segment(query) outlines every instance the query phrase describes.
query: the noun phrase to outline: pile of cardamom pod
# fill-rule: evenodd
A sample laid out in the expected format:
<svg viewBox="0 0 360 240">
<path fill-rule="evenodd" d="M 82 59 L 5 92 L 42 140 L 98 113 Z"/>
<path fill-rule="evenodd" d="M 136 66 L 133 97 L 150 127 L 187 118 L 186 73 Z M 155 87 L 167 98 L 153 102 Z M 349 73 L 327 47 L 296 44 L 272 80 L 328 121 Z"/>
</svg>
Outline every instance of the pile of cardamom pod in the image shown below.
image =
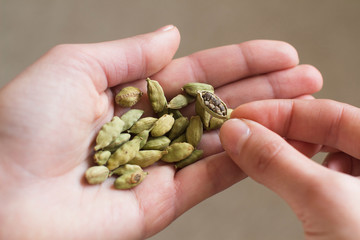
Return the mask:
<svg viewBox="0 0 360 240">
<path fill-rule="evenodd" d="M 228 119 L 232 110 L 227 108 L 226 104 L 214 93 L 214 89 L 211 85 L 202 83 L 189 83 L 182 87 L 183 93 L 176 96 L 168 102 L 161 86 L 157 81 L 147 78 L 147 93 L 153 110 L 159 117 L 142 117 L 144 111 L 139 109 L 131 109 L 119 117 L 115 115 L 110 122 L 104 124 L 97 135 L 94 158 L 96 166 L 91 167 L 86 171 L 85 176 L 89 184 L 100 184 L 113 174 L 117 176 L 114 185 L 116 189 L 129 189 L 136 186 L 142 182 L 148 173 L 142 170 L 158 161 L 173 163 L 176 169 L 180 169 L 201 159 L 204 151 L 197 148 L 204 130 L 213 130 L 221 127 L 222 123 Z M 138 102 L 143 94 L 138 88 L 130 86 L 122 89 L 115 97 L 115 102 L 122 107 L 132 107 Z M 195 101 L 196 115 L 189 118 L 182 115 L 180 109 Z"/>
</svg>

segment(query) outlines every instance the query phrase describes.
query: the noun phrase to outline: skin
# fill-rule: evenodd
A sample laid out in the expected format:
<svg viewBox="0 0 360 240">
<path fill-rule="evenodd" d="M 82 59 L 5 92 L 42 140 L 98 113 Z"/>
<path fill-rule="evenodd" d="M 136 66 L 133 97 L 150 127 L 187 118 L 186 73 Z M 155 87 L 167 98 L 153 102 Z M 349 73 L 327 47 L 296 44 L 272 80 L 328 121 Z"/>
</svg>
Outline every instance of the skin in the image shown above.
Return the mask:
<svg viewBox="0 0 360 240">
<path fill-rule="evenodd" d="M 238 166 L 252 178 L 275 192 L 287 202 L 302 223 L 306 239 L 312 240 L 357 239 L 360 234 L 360 209 L 359 205 L 360 197 L 360 151 L 358 145 L 360 130 L 358 123 L 360 119 L 360 110 L 356 107 L 330 100 L 274 100 L 258 101 L 242 105 L 233 111 L 231 119 L 223 125 L 220 135 L 224 148 Z M 320 151 L 330 152 L 322 165 L 315 162 L 308 158 Z"/>
<path fill-rule="evenodd" d="M 146 169 L 149 174 L 142 184 L 129 191 L 114 190 L 112 178 L 100 185 L 88 185 L 83 177 L 86 169 L 93 164 L 94 139 L 101 126 L 115 115 L 120 115 L 127 110 L 113 105 L 113 98 L 120 89 L 129 85 L 135 86 L 146 92 L 146 76 L 158 80 L 165 90 L 168 100 L 179 93 L 182 86 L 189 82 L 206 82 L 214 85 L 216 93 L 232 108 L 249 101 L 276 98 L 293 98 L 314 93 L 322 87 L 322 77 L 316 69 L 307 65 L 298 65 L 298 57 L 294 48 L 284 42 L 261 40 L 252 41 L 201 51 L 185 57 L 173 59 L 181 37 L 176 27 L 168 26 L 154 32 L 125 39 L 103 43 L 56 46 L 0 90 L 0 196 L 0 223 L 0 239 L 142 239 L 153 235 L 162 230 L 180 215 L 203 200 L 225 189 L 247 176 L 223 151 L 217 131 L 206 133 L 199 145 L 204 151 L 204 159 L 177 172 L 168 164 L 159 164 Z M 134 108 L 145 109 L 144 116 L 152 114 L 146 96 Z M 188 108 L 186 113 L 191 114 L 192 110 Z M 249 94 L 249 89 L 257 89 Z"/>
</svg>

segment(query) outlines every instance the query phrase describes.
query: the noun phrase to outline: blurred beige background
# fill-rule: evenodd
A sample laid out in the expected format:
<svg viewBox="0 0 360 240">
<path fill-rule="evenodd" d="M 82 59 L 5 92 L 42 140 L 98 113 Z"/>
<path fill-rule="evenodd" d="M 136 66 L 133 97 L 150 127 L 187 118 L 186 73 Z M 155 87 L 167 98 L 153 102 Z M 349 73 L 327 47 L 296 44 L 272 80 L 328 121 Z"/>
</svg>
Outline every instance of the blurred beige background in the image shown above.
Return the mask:
<svg viewBox="0 0 360 240">
<path fill-rule="evenodd" d="M 152 31 L 166 24 L 173 24 L 178 27 L 182 35 L 181 45 L 176 57 L 183 56 L 199 50 L 254 39 L 273 39 L 287 41 L 297 48 L 301 62 L 314 65 L 322 72 L 324 79 L 324 89 L 315 95 L 320 98 L 329 98 L 359 106 L 360 100 L 358 81 L 360 74 L 360 1 L 356 0 L 286 0 L 225 0 L 221 1 L 209 0 L 169 0 L 165 1 L 155 0 L 91 0 L 87 1 L 83 0 L 0 0 L 0 87 L 9 81 L 53 46 L 62 43 L 79 43 L 112 40 Z M 196 240 L 211 239 L 249 239 L 253 240 L 262 239 L 272 240 L 291 239 L 303 239 L 301 226 L 286 204 L 274 194 L 250 179 L 247 179 L 198 205 L 179 218 L 165 230 L 150 239 L 154 240 L 173 239 L 192 239 Z"/>
</svg>

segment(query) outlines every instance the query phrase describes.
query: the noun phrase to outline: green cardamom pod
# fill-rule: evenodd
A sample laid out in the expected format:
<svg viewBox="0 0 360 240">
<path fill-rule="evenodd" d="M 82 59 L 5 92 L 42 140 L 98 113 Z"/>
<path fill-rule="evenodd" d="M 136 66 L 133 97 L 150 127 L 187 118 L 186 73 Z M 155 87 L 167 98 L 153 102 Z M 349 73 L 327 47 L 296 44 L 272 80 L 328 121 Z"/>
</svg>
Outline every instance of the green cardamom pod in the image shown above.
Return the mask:
<svg viewBox="0 0 360 240">
<path fill-rule="evenodd" d="M 195 98 L 186 94 L 180 94 L 171 99 L 170 101 L 167 105 L 168 108 L 171 109 L 180 109 L 186 106 L 190 103 L 195 101 Z"/>
<path fill-rule="evenodd" d="M 193 163 L 194 163 L 200 159 L 202 159 L 201 158 L 203 154 L 203 150 L 201 150 L 195 149 L 191 154 L 191 155 L 184 159 L 180 161 L 175 163 L 175 165 L 174 165 L 176 169 L 180 169 L 185 167 Z"/>
<path fill-rule="evenodd" d="M 139 138 L 141 139 L 140 145 L 140 149 L 142 149 L 144 147 L 148 140 L 150 134 L 150 130 L 143 130 L 143 131 L 137 134 L 134 138 L 134 139 Z"/>
<path fill-rule="evenodd" d="M 140 138 L 135 138 L 125 143 L 112 154 L 107 163 L 107 167 L 108 167 L 110 171 L 120 166 L 125 164 L 135 157 L 136 153 L 140 150 L 140 146 L 142 139 Z"/>
<path fill-rule="evenodd" d="M 195 149 L 196 147 L 199 143 L 203 134 L 203 124 L 201 120 L 200 116 L 192 116 L 190 120 L 189 126 L 187 127 L 186 132 L 186 136 L 187 142 L 194 146 Z"/>
<path fill-rule="evenodd" d="M 162 136 L 158 137 L 149 139 L 143 147 L 142 149 L 145 150 L 163 150 L 167 148 L 165 147 L 168 147 L 171 141 L 168 137 L 164 136 Z"/>
<path fill-rule="evenodd" d="M 179 118 L 183 116 L 181 112 L 179 111 L 181 110 L 175 109 L 168 109 L 168 114 L 172 114 L 174 118 L 175 119 Z"/>
<path fill-rule="evenodd" d="M 99 151 L 94 154 L 94 158 L 95 162 L 99 165 L 105 165 L 110 157 L 111 156 L 111 152 L 106 150 L 102 151 L 103 150 Z"/>
<path fill-rule="evenodd" d="M 126 172 L 116 179 L 114 183 L 114 187 L 117 189 L 121 189 L 123 190 L 130 189 L 140 184 L 148 174 L 149 173 L 145 172 L 141 169 L 141 170 Z"/>
<path fill-rule="evenodd" d="M 187 142 L 186 137 L 186 133 L 183 133 L 183 134 L 171 141 L 170 145 L 176 143 L 183 142 Z"/>
<path fill-rule="evenodd" d="M 184 85 L 182 89 L 184 91 L 189 95 L 195 97 L 197 96 L 197 92 L 200 91 L 206 91 L 214 93 L 214 89 L 212 85 L 207 84 L 203 83 L 189 83 L 185 85 Z"/>
<path fill-rule="evenodd" d="M 167 100 L 164 94 L 163 88 L 161 86 L 158 81 L 147 78 L 147 91 L 150 103 L 155 113 L 159 113 L 163 111 L 166 107 L 167 103 Z"/>
<path fill-rule="evenodd" d="M 140 99 L 143 94 L 141 90 L 135 87 L 130 86 L 122 89 L 120 91 L 116 96 L 115 98 L 115 102 L 122 107 L 131 107 L 137 103 Z"/>
<path fill-rule="evenodd" d="M 181 117 L 176 119 L 168 135 L 171 140 L 175 139 L 176 138 L 185 132 L 185 131 L 189 124 L 189 119 L 186 117 Z"/>
<path fill-rule="evenodd" d="M 175 121 L 175 120 L 172 115 L 166 114 L 165 114 L 157 120 L 153 126 L 151 132 L 151 136 L 156 137 L 162 136 L 166 134 L 166 133 L 170 131 Z"/>
<path fill-rule="evenodd" d="M 136 122 L 134 124 L 128 131 L 128 132 L 133 134 L 137 134 L 145 130 L 147 130 L 151 129 L 151 128 L 158 119 L 159 118 L 149 117 L 145 117 L 140 119 Z"/>
<path fill-rule="evenodd" d="M 209 131 L 210 130 L 219 129 L 222 125 L 227 119 L 213 118 L 211 118 L 209 124 L 209 126 L 204 128 Z M 229 120 L 231 113 L 233 110 L 228 108 L 227 111 L 227 113 L 228 111 L 227 116 Z"/>
<path fill-rule="evenodd" d="M 227 107 L 225 103 L 217 96 L 215 94 L 208 91 L 199 91 L 197 95 L 196 101 L 200 104 L 201 107 L 205 109 L 208 113 L 214 117 L 222 119 L 227 119 Z"/>
<path fill-rule="evenodd" d="M 120 119 L 124 121 L 125 124 L 123 128 L 123 131 L 127 130 L 132 127 L 134 123 L 138 121 L 142 115 L 143 115 L 144 111 L 139 109 L 132 109 L 128 111 L 121 116 Z"/>
<path fill-rule="evenodd" d="M 119 117 L 115 116 L 114 116 L 111 122 L 105 123 L 100 130 L 96 138 L 96 146 L 94 147 L 95 151 L 99 150 L 107 146 L 119 136 L 122 131 L 125 124 Z"/>
<path fill-rule="evenodd" d="M 85 173 L 85 178 L 86 178 L 88 183 L 91 184 L 98 184 L 103 182 L 108 178 L 109 174 L 109 170 L 107 167 L 103 166 L 94 166 L 89 168 L 88 168 L 86 172 Z"/>
<path fill-rule="evenodd" d="M 111 152 L 115 152 L 122 144 L 130 140 L 131 136 L 130 134 L 126 133 L 121 133 L 117 138 L 106 147 L 105 146 L 104 150 L 107 150 Z"/>
<path fill-rule="evenodd" d="M 194 148 L 191 144 L 186 142 L 181 142 L 183 143 L 176 143 L 172 144 L 166 148 L 166 149 L 168 153 L 163 156 L 161 160 L 165 162 L 177 162 L 182 160 L 189 156 L 192 152 L 193 152 Z"/>
<path fill-rule="evenodd" d="M 167 151 L 153 150 L 140 150 L 136 155 L 129 163 L 130 164 L 134 164 L 144 168 L 153 164 L 159 160 L 161 159 L 164 154 L 167 154 Z"/>
<path fill-rule="evenodd" d="M 122 175 L 126 173 L 130 173 L 138 171 L 142 171 L 142 169 L 141 167 L 137 165 L 131 164 L 127 163 L 129 164 L 125 164 L 111 171 L 110 170 L 109 177 L 111 177 L 113 175 Z"/>
</svg>

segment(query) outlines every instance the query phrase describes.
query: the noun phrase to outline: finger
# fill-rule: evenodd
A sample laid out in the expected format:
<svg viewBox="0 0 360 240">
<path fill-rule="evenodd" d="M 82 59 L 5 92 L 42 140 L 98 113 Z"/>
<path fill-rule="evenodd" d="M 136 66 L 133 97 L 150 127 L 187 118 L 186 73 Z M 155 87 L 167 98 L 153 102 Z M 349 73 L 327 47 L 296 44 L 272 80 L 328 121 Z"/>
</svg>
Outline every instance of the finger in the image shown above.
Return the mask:
<svg viewBox="0 0 360 240">
<path fill-rule="evenodd" d="M 289 68 L 298 65 L 298 56 L 296 51 L 293 47 L 286 43 L 277 41 L 261 40 L 256 40 L 234 45 L 230 45 L 197 52 L 191 55 L 174 60 L 160 72 L 153 76 L 154 79 L 158 80 L 165 89 L 168 96 L 173 96 L 178 93 L 183 85 L 190 82 L 201 82 L 208 83 L 216 87 L 222 86 L 235 81 L 252 76 Z"/>
<path fill-rule="evenodd" d="M 360 158 L 360 150 L 357 145 L 358 140 L 360 136 L 360 130 L 358 123 L 360 120 L 360 109 L 346 104 L 328 100 L 316 100 L 269 100 L 245 104 L 233 111 L 232 117 L 239 118 L 246 118 L 256 121 L 282 136 L 290 139 L 329 146 L 333 148 L 338 149 L 356 158 Z"/>
<path fill-rule="evenodd" d="M 349 174 L 353 176 L 360 176 L 360 160 L 356 159 L 349 155 L 342 152 L 337 152 L 335 153 L 329 153 L 325 159 L 323 165 L 333 170 L 344 173 Z"/>
<path fill-rule="evenodd" d="M 87 72 L 93 81 L 98 91 L 101 92 L 110 87 L 120 84 L 144 78 L 157 72 L 170 62 L 174 55 L 179 45 L 180 40 L 180 36 L 176 27 L 170 26 L 165 27 L 153 32 L 124 39 L 113 41 L 90 44 L 68 45 L 61 45 L 55 48 L 50 54 L 58 59 L 57 61 L 63 61 L 67 62 L 71 61 L 73 68 L 79 68 L 83 71 Z"/>
<path fill-rule="evenodd" d="M 241 81 L 235 82 L 216 89 L 216 94 L 230 107 L 234 108 L 244 103 L 259 100 L 274 98 L 294 98 L 296 97 L 314 93 L 320 90 L 322 86 L 322 77 L 319 71 L 315 68 L 309 65 L 301 65 L 293 68 L 270 73 L 245 79 Z"/>
<path fill-rule="evenodd" d="M 313 157 L 316 154 L 322 149 L 322 145 L 309 143 L 305 142 L 288 139 L 287 140 L 287 141 L 290 145 L 303 154 L 309 158 Z"/>
<path fill-rule="evenodd" d="M 224 148 L 229 155 L 238 166 L 250 177 L 271 189 L 277 193 L 291 204 L 300 203 L 305 200 L 309 190 L 315 190 L 319 181 L 326 173 L 326 168 L 325 168 L 309 159 L 289 145 L 283 138 L 255 122 L 247 120 L 232 119 L 224 123 L 220 133 L 220 138 Z"/>
</svg>

